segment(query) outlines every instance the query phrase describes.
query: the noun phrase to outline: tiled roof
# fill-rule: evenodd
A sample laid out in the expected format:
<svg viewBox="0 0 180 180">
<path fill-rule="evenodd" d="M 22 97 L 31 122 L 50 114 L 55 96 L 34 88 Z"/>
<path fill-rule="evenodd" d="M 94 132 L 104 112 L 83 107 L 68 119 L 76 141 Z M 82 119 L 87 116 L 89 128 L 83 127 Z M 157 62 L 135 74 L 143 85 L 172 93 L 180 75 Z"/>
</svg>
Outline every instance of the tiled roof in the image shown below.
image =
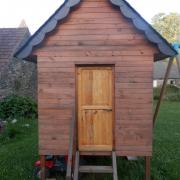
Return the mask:
<svg viewBox="0 0 180 180">
<path fill-rule="evenodd" d="M 0 71 L 6 66 L 12 57 L 14 52 L 20 48 L 30 35 L 28 28 L 0 28 Z"/>
</svg>

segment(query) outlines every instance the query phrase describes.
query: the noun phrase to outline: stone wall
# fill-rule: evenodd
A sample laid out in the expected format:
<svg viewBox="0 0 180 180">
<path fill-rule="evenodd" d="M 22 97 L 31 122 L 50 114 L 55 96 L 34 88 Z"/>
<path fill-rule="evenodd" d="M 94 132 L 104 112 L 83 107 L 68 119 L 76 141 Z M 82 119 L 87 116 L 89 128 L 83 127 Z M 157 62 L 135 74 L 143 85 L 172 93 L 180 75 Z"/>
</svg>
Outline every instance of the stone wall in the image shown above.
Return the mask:
<svg viewBox="0 0 180 180">
<path fill-rule="evenodd" d="M 23 46 L 30 36 L 30 33 L 27 27 L 21 27 L 17 28 L 1 28 L 0 31 L 0 66 L 0 99 L 13 94 L 23 96 L 29 96 L 36 99 L 37 85 L 37 81 L 36 75 L 37 77 L 36 68 L 36 64 L 29 62 L 17 59 L 13 57 L 15 52 L 21 47 Z M 2 65 L 2 64 L 3 62 L 6 62 Z"/>
<path fill-rule="evenodd" d="M 14 58 L 13 58 L 7 66 L 7 67 L 3 69 L 4 70 L 0 72 L 0 99 L 1 99 L 9 95 L 15 94 L 16 95 L 25 96 L 29 96 L 35 99 L 36 99 L 37 89 L 37 77 L 36 64 L 34 63 L 21 60 Z"/>
</svg>

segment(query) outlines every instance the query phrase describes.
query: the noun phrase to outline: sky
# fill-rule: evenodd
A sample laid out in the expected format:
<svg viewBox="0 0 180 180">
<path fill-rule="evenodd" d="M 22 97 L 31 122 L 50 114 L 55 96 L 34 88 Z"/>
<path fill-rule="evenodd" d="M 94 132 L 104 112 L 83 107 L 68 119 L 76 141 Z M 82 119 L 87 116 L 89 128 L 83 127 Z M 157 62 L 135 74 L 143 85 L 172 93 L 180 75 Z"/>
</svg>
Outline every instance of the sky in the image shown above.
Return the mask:
<svg viewBox="0 0 180 180">
<path fill-rule="evenodd" d="M 63 2 L 65 0 L 0 0 L 0 28 L 7 27 L 18 27 L 22 19 L 24 19 L 29 28 L 31 33 L 34 33 L 50 16 Z M 176 12 L 180 13 L 180 0 L 126 0 L 149 22 L 151 22 L 151 19 L 155 14 L 163 12 L 166 13 L 172 12 Z"/>
</svg>

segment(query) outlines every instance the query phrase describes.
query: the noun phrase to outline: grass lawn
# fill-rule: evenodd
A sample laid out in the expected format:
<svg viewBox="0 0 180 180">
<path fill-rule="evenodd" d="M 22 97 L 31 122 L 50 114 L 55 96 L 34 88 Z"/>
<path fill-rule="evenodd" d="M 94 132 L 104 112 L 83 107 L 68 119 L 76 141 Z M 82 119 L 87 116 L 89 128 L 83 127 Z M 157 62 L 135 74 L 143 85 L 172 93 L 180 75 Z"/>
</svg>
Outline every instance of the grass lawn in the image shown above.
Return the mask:
<svg viewBox="0 0 180 180">
<path fill-rule="evenodd" d="M 36 120 L 26 119 L 20 119 L 22 120 L 18 120 L 16 124 L 10 124 L 10 127 L 7 133 L 10 134 L 5 136 L 13 136 L 13 134 L 18 134 L 12 139 L 10 139 L 2 137 L 0 139 L 0 180 L 19 180 L 34 179 L 33 176 L 33 167 L 35 160 L 37 160 L 38 156 L 37 155 L 37 122 Z M 27 124 L 29 124 L 29 127 L 27 127 Z"/>
<path fill-rule="evenodd" d="M 154 132 L 154 150 L 151 169 L 152 175 L 152 180 L 180 180 L 180 118 L 180 102 L 167 102 L 167 101 L 163 103 Z M 13 124 L 11 128 L 10 135 L 13 136 L 13 133 L 17 134 L 14 138 L 10 139 L 5 138 L 0 136 L 0 180 L 24 180 L 33 179 L 33 163 L 38 159 L 37 150 L 37 121 L 35 120 L 22 119 L 17 121 L 16 125 L 17 131 L 13 128 Z M 122 158 L 118 158 L 118 171 L 119 177 L 123 180 L 142 180 L 144 175 L 144 160 L 140 158 L 137 162 L 131 162 L 126 160 Z M 104 180 L 108 180 L 112 179 L 111 176 L 90 175 L 82 178 L 86 180 L 100 179 Z M 29 124 L 29 127 L 25 126 L 25 124 Z"/>
</svg>

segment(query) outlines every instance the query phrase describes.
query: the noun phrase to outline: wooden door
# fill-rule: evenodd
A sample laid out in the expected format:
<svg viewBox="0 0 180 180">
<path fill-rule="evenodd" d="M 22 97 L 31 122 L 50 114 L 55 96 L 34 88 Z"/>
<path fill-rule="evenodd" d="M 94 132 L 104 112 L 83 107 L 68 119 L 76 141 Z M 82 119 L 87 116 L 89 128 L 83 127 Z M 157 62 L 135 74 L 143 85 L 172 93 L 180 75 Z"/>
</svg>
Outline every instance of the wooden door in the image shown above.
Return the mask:
<svg viewBox="0 0 180 180">
<path fill-rule="evenodd" d="M 77 78 L 78 90 L 78 94 L 77 92 L 78 98 L 78 146 L 80 151 L 112 151 L 113 145 L 113 93 L 113 74 L 112 67 L 79 67 L 77 72 L 78 76 Z"/>
</svg>

